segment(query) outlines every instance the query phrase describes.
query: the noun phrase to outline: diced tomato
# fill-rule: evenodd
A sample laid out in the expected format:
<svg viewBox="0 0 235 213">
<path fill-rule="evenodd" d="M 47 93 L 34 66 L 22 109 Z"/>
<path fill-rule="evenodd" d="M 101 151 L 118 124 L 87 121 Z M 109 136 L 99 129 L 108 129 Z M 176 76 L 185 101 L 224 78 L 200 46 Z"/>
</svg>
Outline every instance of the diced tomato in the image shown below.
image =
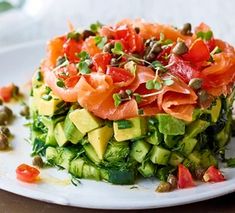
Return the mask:
<svg viewBox="0 0 235 213">
<path fill-rule="evenodd" d="M 157 59 L 159 61 L 164 65 L 167 65 L 169 59 L 166 59 L 166 57 L 170 54 L 172 47 L 170 46 L 164 49 L 158 54 Z"/>
<path fill-rule="evenodd" d="M 193 180 L 192 176 L 190 172 L 184 165 L 180 164 L 179 163 L 178 170 L 178 188 L 185 188 L 194 187 L 195 185 L 194 181 Z"/>
<path fill-rule="evenodd" d="M 111 58 L 111 54 L 107 53 L 98 53 L 100 54 L 96 54 L 93 58 L 93 63 L 96 69 L 96 71 L 100 71 L 104 73 L 106 72 L 107 66 L 108 65 L 110 64 Z"/>
<path fill-rule="evenodd" d="M 73 76 L 65 80 L 65 86 L 68 88 L 73 88 L 77 83 L 80 78 L 80 76 L 76 75 L 77 76 Z"/>
<path fill-rule="evenodd" d="M 9 85 L 1 87 L 0 88 L 0 99 L 4 100 L 2 101 L 5 102 L 9 102 L 11 99 L 13 95 L 14 86 L 13 84 L 9 84 Z"/>
<path fill-rule="evenodd" d="M 225 178 L 219 169 L 218 169 L 214 166 L 210 166 L 206 171 L 204 175 L 203 176 L 203 180 L 206 182 L 220 182 L 225 180 Z"/>
<path fill-rule="evenodd" d="M 210 53 L 208 47 L 205 42 L 201 39 L 200 38 L 196 40 L 195 40 L 190 47 L 188 52 L 182 56 L 184 60 L 190 61 L 194 63 L 198 62 L 205 61 L 209 60 L 210 56 Z"/>
<path fill-rule="evenodd" d="M 170 57 L 169 64 L 173 64 L 168 68 L 172 74 L 177 76 L 178 77 L 186 83 L 187 83 L 193 78 L 197 78 L 199 75 L 200 74 L 198 70 L 191 65 L 190 62 L 186 61 L 185 61 L 179 57 L 175 55 L 173 55 Z"/>
<path fill-rule="evenodd" d="M 54 72 L 57 78 L 59 78 L 65 80 L 69 78 L 78 74 L 78 72 L 74 64 L 69 64 L 68 66 L 62 67 L 59 69 L 58 69 Z"/>
<path fill-rule="evenodd" d="M 80 53 L 82 48 L 83 42 L 82 40 L 78 41 L 77 41 L 73 39 L 66 39 L 68 40 L 64 43 L 63 48 L 64 53 L 65 53 L 68 58 L 70 62 L 75 63 L 73 62 L 78 62 L 79 60 L 79 59 L 76 55 L 76 53 Z"/>
<path fill-rule="evenodd" d="M 206 41 L 206 44 L 210 52 L 213 50 L 214 50 L 214 49 L 216 46 L 216 42 L 214 38 L 212 38 L 208 41 Z"/>
<path fill-rule="evenodd" d="M 22 164 L 16 168 L 16 173 L 17 179 L 18 179 L 24 182 L 32 183 L 36 181 L 37 181 L 38 177 L 40 173 L 41 172 L 37 169 L 26 164 Z"/>
<path fill-rule="evenodd" d="M 133 78 L 133 74 L 127 70 L 126 70 L 122 68 L 115 67 L 109 66 L 107 70 L 106 74 L 110 75 L 112 78 L 114 83 L 125 82 Z"/>
</svg>

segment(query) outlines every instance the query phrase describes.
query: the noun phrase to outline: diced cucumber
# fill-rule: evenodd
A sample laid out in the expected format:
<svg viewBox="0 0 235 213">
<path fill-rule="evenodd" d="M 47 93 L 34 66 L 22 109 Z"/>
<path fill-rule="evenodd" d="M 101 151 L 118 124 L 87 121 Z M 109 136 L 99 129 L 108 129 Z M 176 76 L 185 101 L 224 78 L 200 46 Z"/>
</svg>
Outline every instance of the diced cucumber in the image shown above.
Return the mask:
<svg viewBox="0 0 235 213">
<path fill-rule="evenodd" d="M 83 146 L 87 156 L 90 160 L 96 164 L 99 164 L 101 161 L 98 156 L 91 144 L 86 144 Z"/>
<path fill-rule="evenodd" d="M 74 149 L 72 149 L 61 147 L 62 148 L 57 148 L 58 155 L 57 156 L 56 161 L 56 165 L 57 165 L 67 170 L 69 169 L 70 163 L 72 160 L 72 159 L 76 157 L 77 153 Z"/>
<path fill-rule="evenodd" d="M 171 148 L 175 146 L 177 142 L 177 139 L 176 141 L 175 136 L 171 135 L 164 135 L 164 141 L 167 146 L 167 147 Z"/>
<path fill-rule="evenodd" d="M 199 120 L 201 119 L 197 120 L 196 120 L 189 124 L 186 128 L 186 133 L 185 137 L 193 138 L 197 136 L 200 133 L 206 130 L 207 128 L 210 124 L 210 123 L 204 120 Z"/>
<path fill-rule="evenodd" d="M 151 145 L 143 140 L 139 140 L 135 142 L 133 142 L 130 153 L 130 156 L 138 162 L 140 163 L 142 162 L 149 151 L 151 147 Z"/>
<path fill-rule="evenodd" d="M 45 156 L 46 156 L 47 161 L 53 165 L 57 164 L 56 163 L 56 161 L 58 154 L 57 149 L 53 147 L 49 147 L 51 146 L 47 147 Z"/>
<path fill-rule="evenodd" d="M 193 138 L 184 138 L 181 142 L 180 140 L 179 147 L 179 151 L 185 155 L 186 156 L 188 156 L 193 150 L 197 143 L 197 140 Z"/>
<path fill-rule="evenodd" d="M 65 135 L 64 129 L 64 125 L 63 122 L 59 122 L 55 127 L 54 132 L 54 136 L 57 142 L 57 143 L 60 147 L 66 145 L 66 144 L 68 141 Z"/>
<path fill-rule="evenodd" d="M 111 183 L 121 185 L 130 185 L 134 183 L 135 179 L 135 175 L 133 170 L 123 170 L 113 169 L 109 169 L 108 172 L 108 181 Z"/>
<path fill-rule="evenodd" d="M 152 151 L 151 149 L 151 154 L 150 159 L 154 164 L 167 165 L 171 154 L 171 151 L 168 150 L 162 147 L 158 146 L 153 146 Z"/>
<path fill-rule="evenodd" d="M 188 159 L 192 162 L 193 162 L 195 166 L 199 166 L 201 162 L 201 154 L 197 151 L 195 151 L 193 152 L 188 155 Z"/>
<path fill-rule="evenodd" d="M 177 166 L 181 163 L 183 162 L 184 158 L 181 154 L 176 152 L 172 152 L 169 160 L 169 164 L 173 166 Z"/>
<path fill-rule="evenodd" d="M 71 121 L 69 118 L 69 113 L 66 117 L 64 124 L 64 132 L 67 139 L 69 141 L 74 144 L 77 144 L 84 136 L 85 135 L 81 133 Z"/>
<path fill-rule="evenodd" d="M 100 173 L 99 169 L 92 165 L 84 164 L 83 167 L 82 174 L 82 178 L 88 179 L 99 180 L 101 179 L 100 174 Z"/>
<path fill-rule="evenodd" d="M 162 134 L 157 130 L 156 130 L 150 135 L 151 136 L 147 138 L 146 141 L 151 144 L 155 145 L 159 145 L 161 143 L 162 139 Z"/>
<path fill-rule="evenodd" d="M 85 161 L 81 158 L 75 158 L 75 159 L 71 161 L 69 169 L 69 172 L 73 175 L 78 178 L 82 178 L 83 174 L 82 176 L 83 167 L 85 163 Z"/>
<path fill-rule="evenodd" d="M 150 177 L 154 176 L 156 168 L 156 167 L 151 161 L 147 161 L 147 162 L 140 164 L 142 165 L 138 167 L 138 170 L 143 177 Z"/>
<path fill-rule="evenodd" d="M 185 123 L 183 121 L 171 116 L 172 115 L 164 114 L 158 114 L 157 117 L 159 124 L 159 129 L 160 133 L 167 135 L 183 135 L 185 132 Z"/>
<path fill-rule="evenodd" d="M 211 165 L 218 166 L 218 162 L 217 160 L 210 150 L 206 149 L 207 150 L 203 150 L 201 154 L 201 164 L 203 168 L 207 168 L 211 166 Z"/>
</svg>

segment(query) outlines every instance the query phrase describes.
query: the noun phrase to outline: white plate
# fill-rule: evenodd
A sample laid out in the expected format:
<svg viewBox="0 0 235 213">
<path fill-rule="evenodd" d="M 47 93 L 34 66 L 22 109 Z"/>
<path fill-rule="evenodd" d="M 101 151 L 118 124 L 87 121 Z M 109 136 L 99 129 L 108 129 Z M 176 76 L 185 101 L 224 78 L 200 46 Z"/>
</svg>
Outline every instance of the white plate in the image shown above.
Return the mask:
<svg viewBox="0 0 235 213">
<path fill-rule="evenodd" d="M 228 180 L 222 183 L 210 184 L 200 184 L 196 187 L 190 189 L 178 190 L 168 193 L 159 194 L 154 192 L 158 181 L 151 179 L 137 181 L 138 188 L 131 188 L 131 186 L 117 186 L 102 182 L 82 180 L 80 185 L 76 187 L 69 183 L 69 176 L 65 172 L 54 169 L 46 169 L 41 171 L 42 181 L 36 184 L 28 184 L 18 181 L 15 177 L 15 169 L 19 164 L 24 163 L 31 164 L 31 148 L 25 139 L 28 138 L 29 132 L 27 128 L 22 125 L 28 121 L 26 121 L 18 116 L 11 127 L 11 131 L 16 135 L 12 143 L 12 150 L 7 152 L 0 152 L 0 188 L 23 196 L 58 204 L 82 207 L 106 209 L 141 209 L 167 207 L 200 201 L 220 196 L 235 191 L 235 169 L 230 169 L 226 168 L 222 169 Z M 0 86 L 12 82 L 22 85 L 30 80 L 33 72 L 38 65 L 45 52 L 45 45 L 41 42 L 36 42 L 4 50 L 0 52 Z M 16 114 L 19 112 L 19 106 L 13 106 Z M 235 154 L 235 145 L 233 145 L 233 149 Z M 232 143 L 234 144 L 235 140 Z"/>
</svg>

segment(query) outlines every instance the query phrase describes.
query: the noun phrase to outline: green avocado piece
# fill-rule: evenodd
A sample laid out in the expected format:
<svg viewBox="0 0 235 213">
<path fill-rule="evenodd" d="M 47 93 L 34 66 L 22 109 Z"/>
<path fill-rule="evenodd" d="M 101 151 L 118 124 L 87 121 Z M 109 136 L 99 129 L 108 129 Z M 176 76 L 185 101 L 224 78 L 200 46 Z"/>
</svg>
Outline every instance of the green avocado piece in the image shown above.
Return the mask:
<svg viewBox="0 0 235 213">
<path fill-rule="evenodd" d="M 159 129 L 160 133 L 167 135 L 183 135 L 185 132 L 185 122 L 184 122 L 181 120 L 171 116 L 172 115 L 164 114 L 158 114 L 157 117 L 159 124 Z"/>
<path fill-rule="evenodd" d="M 153 148 L 151 150 L 151 154 L 150 159 L 154 164 L 167 165 L 171 154 L 171 151 L 168 150 L 162 147 L 158 146 L 153 146 Z"/>
<path fill-rule="evenodd" d="M 138 162 L 141 163 L 144 159 L 149 151 L 151 147 L 151 145 L 143 140 L 139 140 L 135 142 L 133 142 L 130 153 L 130 156 Z"/>
<path fill-rule="evenodd" d="M 183 162 L 184 158 L 181 154 L 176 152 L 172 152 L 169 160 L 169 164 L 173 166 L 177 166 L 181 163 Z"/>
<path fill-rule="evenodd" d="M 150 161 L 147 161 L 147 162 L 140 164 L 142 165 L 138 167 L 138 170 L 143 177 L 150 177 L 154 176 L 156 170 L 156 166 Z"/>
<path fill-rule="evenodd" d="M 72 122 L 82 134 L 85 134 L 101 126 L 102 124 L 102 120 L 94 116 L 92 113 L 85 109 L 77 109 L 75 110 L 69 114 L 69 117 Z"/>
<path fill-rule="evenodd" d="M 130 127 L 126 128 L 120 128 L 118 123 L 119 121 L 113 122 L 114 136 L 114 138 L 118 141 L 124 141 L 137 138 L 142 136 L 146 134 L 146 127 L 147 129 L 146 119 L 143 117 L 134 117 L 136 118 L 127 119 L 126 121 L 131 124 Z"/>
<path fill-rule="evenodd" d="M 162 141 L 162 137 L 163 139 L 162 135 L 163 136 L 158 130 L 157 128 L 147 139 L 146 137 L 146 141 L 151 144 L 156 145 L 160 144 Z"/>
<path fill-rule="evenodd" d="M 199 120 L 196 120 L 189 124 L 186 128 L 186 132 L 185 137 L 193 138 L 197 136 L 200 133 L 206 130 L 210 125 L 210 123 L 204 120 L 203 120 L 197 119 Z"/>
<path fill-rule="evenodd" d="M 179 142 L 179 146 L 180 150 L 178 150 L 186 156 L 188 156 L 193 150 L 197 143 L 197 139 L 193 138 L 190 138 L 186 137 L 184 138 L 183 139 L 183 140 Z"/>
</svg>

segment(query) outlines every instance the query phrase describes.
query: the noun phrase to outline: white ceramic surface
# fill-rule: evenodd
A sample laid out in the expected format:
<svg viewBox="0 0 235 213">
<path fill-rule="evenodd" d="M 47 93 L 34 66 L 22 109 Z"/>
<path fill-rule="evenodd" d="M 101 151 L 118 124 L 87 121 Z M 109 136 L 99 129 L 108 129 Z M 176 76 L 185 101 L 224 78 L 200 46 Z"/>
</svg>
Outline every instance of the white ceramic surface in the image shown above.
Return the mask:
<svg viewBox="0 0 235 213">
<path fill-rule="evenodd" d="M 223 168 L 222 170 L 227 178 L 227 181 L 215 184 L 200 184 L 196 187 L 182 190 L 176 190 L 172 192 L 162 194 L 154 192 L 158 181 L 152 179 L 148 180 L 141 180 L 136 184 L 137 188 L 131 188 L 131 186 L 115 186 L 107 183 L 81 180 L 81 185 L 76 187 L 70 183 L 68 175 L 62 171 L 58 171 L 55 169 L 46 169 L 41 171 L 41 182 L 34 184 L 28 184 L 18 181 L 15 177 L 15 168 L 22 163 L 31 163 L 31 148 L 25 139 L 28 138 L 29 132 L 27 128 L 22 125 L 27 122 L 18 116 L 10 128 L 15 137 L 11 144 L 13 150 L 6 152 L 0 152 L 0 188 L 23 196 L 58 204 L 75 206 L 92 208 L 109 209 L 135 209 L 156 208 L 172 206 L 195 202 L 216 197 L 235 191 L 235 169 Z M 45 45 L 41 42 L 36 42 L 0 51 L 0 86 L 10 82 L 14 82 L 19 85 L 23 85 L 30 80 L 34 69 L 38 66 L 40 61 L 44 54 L 44 49 Z M 19 106 L 12 106 L 17 115 L 19 111 Z M 235 145 L 233 145 L 233 151 L 229 151 L 235 154 Z M 231 143 L 235 144 L 235 140 Z"/>
</svg>

